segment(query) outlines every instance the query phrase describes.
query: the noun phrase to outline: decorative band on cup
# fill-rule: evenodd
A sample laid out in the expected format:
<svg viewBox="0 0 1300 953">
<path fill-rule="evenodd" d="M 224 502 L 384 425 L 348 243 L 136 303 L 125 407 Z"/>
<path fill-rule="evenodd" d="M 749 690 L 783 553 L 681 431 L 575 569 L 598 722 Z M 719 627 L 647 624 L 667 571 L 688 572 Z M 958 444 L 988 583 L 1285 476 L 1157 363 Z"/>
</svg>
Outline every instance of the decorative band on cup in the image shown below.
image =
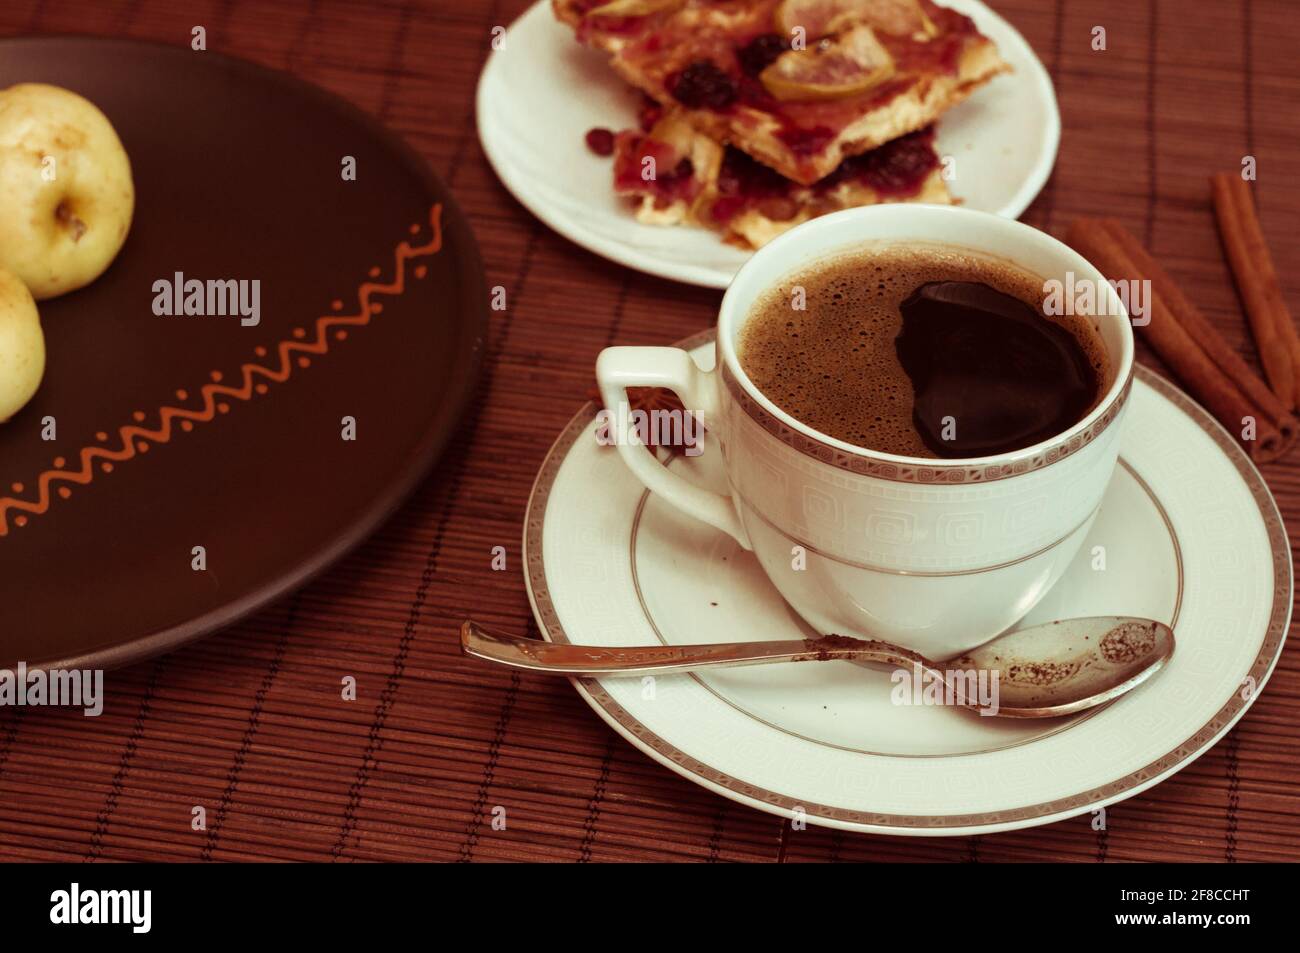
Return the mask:
<svg viewBox="0 0 1300 953">
<path fill-rule="evenodd" d="M 824 547 L 820 547 L 793 532 L 781 528 L 740 491 L 733 487 L 732 491 L 758 519 L 772 531 L 786 540 L 803 548 L 808 552 L 845 567 L 887 575 L 919 577 L 947 577 L 984 574 L 1012 567 L 1040 556 L 1059 546 L 1089 524 L 1100 510 L 1100 503 L 1072 528 L 1054 540 L 1018 557 L 1004 559 L 992 564 L 948 569 L 906 568 L 889 567 L 852 558 L 834 553 Z"/>
</svg>

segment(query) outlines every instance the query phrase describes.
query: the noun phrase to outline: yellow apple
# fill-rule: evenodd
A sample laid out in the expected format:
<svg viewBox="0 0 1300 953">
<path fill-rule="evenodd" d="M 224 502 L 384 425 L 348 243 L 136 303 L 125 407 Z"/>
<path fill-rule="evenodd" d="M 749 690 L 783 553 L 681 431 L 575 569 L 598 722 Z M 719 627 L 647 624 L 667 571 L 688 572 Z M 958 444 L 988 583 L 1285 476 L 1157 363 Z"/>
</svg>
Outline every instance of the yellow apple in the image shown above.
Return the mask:
<svg viewBox="0 0 1300 953">
<path fill-rule="evenodd" d="M 5 422 L 28 402 L 40 385 L 45 365 L 45 345 L 35 300 L 23 282 L 11 272 L 0 267 L 0 423 Z"/>
<path fill-rule="evenodd" d="M 27 83 L 0 90 L 0 268 L 8 268 L 24 282 L 38 301 L 69 292 L 92 282 L 110 265 L 125 241 L 134 211 L 134 189 L 128 157 L 110 122 L 94 104 L 73 92 L 51 85 Z"/>
</svg>

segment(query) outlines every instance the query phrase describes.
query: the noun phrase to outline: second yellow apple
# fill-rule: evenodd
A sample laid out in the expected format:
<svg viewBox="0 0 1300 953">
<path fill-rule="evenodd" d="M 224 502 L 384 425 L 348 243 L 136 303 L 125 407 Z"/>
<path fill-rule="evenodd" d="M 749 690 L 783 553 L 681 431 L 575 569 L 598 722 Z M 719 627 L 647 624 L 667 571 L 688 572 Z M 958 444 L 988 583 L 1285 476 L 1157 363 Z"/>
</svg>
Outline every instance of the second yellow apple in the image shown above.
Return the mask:
<svg viewBox="0 0 1300 953">
<path fill-rule="evenodd" d="M 0 423 L 5 422 L 29 401 L 39 386 L 45 369 L 45 344 L 35 301 L 25 285 L 12 273 L 0 267 Z"/>
</svg>

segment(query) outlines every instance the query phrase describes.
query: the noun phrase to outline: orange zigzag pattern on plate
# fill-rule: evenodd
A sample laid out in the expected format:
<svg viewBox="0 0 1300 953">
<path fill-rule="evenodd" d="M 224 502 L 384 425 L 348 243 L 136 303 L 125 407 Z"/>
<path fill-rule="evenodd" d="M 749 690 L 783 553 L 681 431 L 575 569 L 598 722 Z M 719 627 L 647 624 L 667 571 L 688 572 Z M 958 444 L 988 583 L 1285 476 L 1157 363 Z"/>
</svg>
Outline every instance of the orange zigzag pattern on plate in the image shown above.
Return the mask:
<svg viewBox="0 0 1300 953">
<path fill-rule="evenodd" d="M 147 450 L 151 443 L 168 443 L 173 435 L 173 421 L 181 420 L 183 429 L 191 429 L 194 423 L 207 423 L 230 408 L 218 401 L 219 395 L 247 402 L 263 384 L 254 385 L 254 377 L 261 377 L 276 383 L 286 382 L 293 372 L 294 362 L 290 356 L 296 353 L 321 355 L 329 351 L 328 333 L 334 328 L 366 326 L 381 307 L 370 300 L 374 294 L 397 296 L 403 294 L 406 287 L 406 264 L 410 259 L 436 254 L 442 247 L 441 205 L 434 205 L 430 212 L 431 237 L 428 243 L 414 248 L 405 240 L 396 245 L 394 256 L 394 278 L 388 283 L 365 282 L 358 287 L 358 312 L 350 315 L 327 314 L 316 319 L 314 341 L 306 341 L 306 333 L 296 334 L 293 340 L 282 340 L 275 349 L 279 358 L 279 368 L 256 363 L 246 363 L 241 366 L 242 384 L 236 387 L 220 383 L 221 373 L 213 372 L 213 382 L 201 387 L 202 409 L 165 405 L 159 409 L 159 425 L 155 430 L 132 424 L 118 429 L 119 449 L 91 445 L 81 448 L 79 469 L 67 470 L 62 458 L 56 459 L 55 468 L 41 473 L 37 481 L 38 492 L 34 500 L 0 496 L 0 538 L 9 534 L 9 510 L 22 511 L 14 519 L 14 525 L 23 526 L 27 520 L 21 513 L 40 515 L 47 511 L 51 502 L 51 487 L 56 483 L 87 485 L 95 478 L 95 460 L 103 460 L 105 471 L 114 463 L 130 459 Z M 266 349 L 257 348 L 258 356 L 266 356 Z M 59 493 L 66 496 L 70 491 L 61 486 Z M 378 277 L 378 268 L 371 270 L 371 277 Z M 143 414 L 136 413 L 137 422 L 144 420 Z"/>
</svg>

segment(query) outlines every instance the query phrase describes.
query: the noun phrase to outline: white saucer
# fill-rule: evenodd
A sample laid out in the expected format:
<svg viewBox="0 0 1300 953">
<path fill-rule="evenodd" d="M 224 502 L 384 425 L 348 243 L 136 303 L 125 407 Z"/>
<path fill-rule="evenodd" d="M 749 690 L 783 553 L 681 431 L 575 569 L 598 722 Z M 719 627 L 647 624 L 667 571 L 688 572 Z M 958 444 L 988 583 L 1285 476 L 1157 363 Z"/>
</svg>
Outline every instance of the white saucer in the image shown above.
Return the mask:
<svg viewBox="0 0 1300 953">
<path fill-rule="evenodd" d="M 1132 796 L 1180 770 L 1215 743 L 1249 707 L 1280 655 L 1292 609 L 1292 570 L 1286 534 L 1271 495 L 1247 457 L 1207 413 L 1166 380 L 1139 366 L 1118 469 L 1078 559 L 1023 624 L 1081 615 L 1133 614 L 1172 623 L 1179 643 L 1171 665 L 1145 686 L 1104 708 L 1069 718 L 1029 722 L 985 717 L 954 708 L 895 706 L 887 673 L 845 663 L 799 663 L 643 680 L 620 678 L 574 680 L 579 692 L 614 729 L 653 758 L 707 788 L 755 808 L 837 828 L 874 833 L 964 835 L 1047 824 Z M 766 580 L 753 557 L 720 532 L 685 517 L 642 488 L 612 448 L 596 444 L 595 404 L 588 404 L 573 419 L 550 451 L 532 490 L 523 547 L 530 599 L 545 638 L 579 644 L 635 645 L 796 638 L 810 634 Z M 670 465 L 705 484 L 719 484 L 718 460 L 708 445 L 698 458 L 675 457 Z M 703 367 L 713 365 L 712 331 L 683 343 Z M 1092 568 L 1102 546 L 1105 570 Z"/>
<path fill-rule="evenodd" d="M 637 223 L 630 208 L 612 192 L 611 160 L 591 154 L 583 137 L 594 126 L 616 130 L 635 126 L 639 96 L 611 71 L 603 53 L 580 46 L 569 27 L 556 21 L 547 0 L 540 0 L 511 25 L 483 69 L 477 92 L 477 127 L 485 153 L 503 183 L 522 204 L 553 229 L 588 250 L 626 266 L 668 279 L 723 289 L 751 253 L 722 243 L 718 234 L 701 228 L 649 226 Z M 955 176 L 949 188 L 967 207 L 1017 218 L 1044 186 L 1056 158 L 1061 124 L 1049 73 L 1017 30 L 978 0 L 945 0 L 945 4 L 971 17 L 1015 71 L 996 78 L 940 119 L 936 147 L 940 155 L 955 157 Z"/>
</svg>

